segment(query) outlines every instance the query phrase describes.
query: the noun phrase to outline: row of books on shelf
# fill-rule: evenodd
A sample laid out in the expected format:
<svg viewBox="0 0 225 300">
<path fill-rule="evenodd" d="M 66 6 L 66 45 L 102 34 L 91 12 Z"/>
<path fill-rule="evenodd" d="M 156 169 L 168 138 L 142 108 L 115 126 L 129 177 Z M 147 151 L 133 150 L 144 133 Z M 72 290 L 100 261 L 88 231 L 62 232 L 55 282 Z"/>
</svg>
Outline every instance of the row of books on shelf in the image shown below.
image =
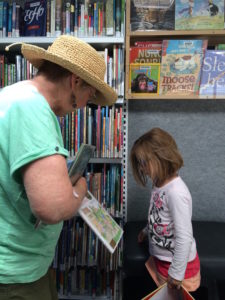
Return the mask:
<svg viewBox="0 0 225 300">
<path fill-rule="evenodd" d="M 65 147 L 70 152 L 70 156 L 74 156 L 82 143 L 90 144 L 96 146 L 95 157 L 110 158 L 121 158 L 123 149 L 123 114 L 122 107 L 113 106 L 109 107 L 95 107 L 87 106 L 63 117 L 59 117 L 59 121 L 63 137 Z"/>
<path fill-rule="evenodd" d="M 37 69 L 32 66 L 26 59 L 19 54 L 17 54 L 12 59 L 12 56 L 1 54 L 0 57 L 0 88 L 14 83 L 18 81 L 32 78 L 36 73 Z M 105 81 L 116 91 L 119 97 L 123 97 L 124 93 L 124 49 L 119 45 L 113 45 L 113 49 L 106 48 L 102 51 L 98 51 L 100 55 L 102 55 L 105 61 L 106 67 L 105 77 Z"/>
<path fill-rule="evenodd" d="M 225 44 L 217 44 L 214 49 L 207 49 L 208 45 L 208 40 L 192 40 L 174 40 L 152 41 L 144 41 L 136 42 L 130 49 L 130 69 L 129 92 L 133 95 L 150 95 L 187 96 L 198 95 L 203 98 L 211 97 L 216 98 L 225 98 L 225 90 L 224 86 L 225 80 Z"/>
<path fill-rule="evenodd" d="M 54 37 L 63 34 L 68 34 L 81 37 L 104 36 L 115 36 L 119 37 L 123 36 L 124 28 L 124 20 L 125 0 L 97 0 L 99 1 L 90 0 L 25 0 L 24 5 L 20 5 L 21 1 L 14 1 L 10 2 L 6 1 L 0 1 L 0 37 L 38 36 Z"/>
<path fill-rule="evenodd" d="M 131 0 L 131 5 L 130 14 L 131 18 L 130 27 L 131 31 L 144 30 L 193 30 L 198 29 L 202 30 L 213 29 L 224 29 L 224 0 L 164 0 L 160 1 L 156 0 L 151 1 L 145 0 Z"/>
<path fill-rule="evenodd" d="M 64 297 L 71 297 L 72 300 L 75 295 L 77 300 L 79 296 L 84 297 L 89 297 L 93 299 L 99 296 L 103 299 L 111 299 L 115 300 L 120 299 L 120 295 L 122 294 L 122 271 L 115 271 L 101 270 L 97 268 L 80 268 L 76 270 L 73 269 L 67 274 L 61 272 L 57 270 L 53 270 L 55 278 L 57 290 L 60 298 L 64 299 Z"/>
<path fill-rule="evenodd" d="M 69 221 L 65 221 L 64 224 L 57 247 L 52 267 L 61 271 L 69 272 L 73 268 L 87 267 L 85 268 L 97 267 L 100 269 L 104 269 L 108 268 L 109 271 L 118 270 L 122 265 L 122 238 L 113 254 L 108 251 L 108 250 L 95 234 L 86 223 L 82 221 L 79 217 L 75 217 Z M 119 225 L 122 226 L 122 222 L 121 219 Z"/>
</svg>

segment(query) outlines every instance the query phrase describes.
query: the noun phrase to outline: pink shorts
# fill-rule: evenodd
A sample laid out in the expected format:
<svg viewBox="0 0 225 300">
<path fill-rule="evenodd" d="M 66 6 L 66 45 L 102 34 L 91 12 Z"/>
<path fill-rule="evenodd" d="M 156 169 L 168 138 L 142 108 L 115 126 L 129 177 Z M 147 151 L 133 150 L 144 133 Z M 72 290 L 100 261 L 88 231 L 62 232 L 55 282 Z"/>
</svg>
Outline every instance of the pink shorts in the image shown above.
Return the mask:
<svg viewBox="0 0 225 300">
<path fill-rule="evenodd" d="M 145 264 L 145 265 L 152 278 L 158 287 L 164 284 L 167 280 L 167 278 L 160 274 L 157 269 L 154 259 L 151 255 Z M 192 291 L 190 292 L 197 290 L 200 285 L 201 280 L 200 269 L 197 274 L 194 276 L 190 278 L 184 279 L 182 282 L 182 284 L 187 291 Z"/>
</svg>

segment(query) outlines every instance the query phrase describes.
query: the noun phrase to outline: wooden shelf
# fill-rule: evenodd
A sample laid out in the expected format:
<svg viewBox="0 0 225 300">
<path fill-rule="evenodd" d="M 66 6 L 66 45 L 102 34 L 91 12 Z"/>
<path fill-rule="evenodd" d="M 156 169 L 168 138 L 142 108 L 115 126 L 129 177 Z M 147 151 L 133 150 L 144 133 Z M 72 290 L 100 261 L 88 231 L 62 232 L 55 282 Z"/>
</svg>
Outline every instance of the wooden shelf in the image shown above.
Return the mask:
<svg viewBox="0 0 225 300">
<path fill-rule="evenodd" d="M 148 101 L 155 100 L 175 100 L 173 101 L 180 100 L 225 100 L 225 98 L 211 97 L 201 97 L 197 95 L 187 96 L 186 94 L 185 96 L 181 95 L 151 95 L 153 94 L 147 95 L 140 95 L 142 94 L 137 95 L 127 94 L 127 99 L 130 100 L 134 99 L 143 100 L 150 100 Z"/>
<path fill-rule="evenodd" d="M 168 36 L 172 37 L 181 36 L 205 36 L 203 37 L 212 36 L 225 36 L 225 30 L 180 30 L 151 30 L 147 31 L 140 31 L 128 32 L 127 34 L 131 36 L 129 37 L 161 37 Z"/>
</svg>

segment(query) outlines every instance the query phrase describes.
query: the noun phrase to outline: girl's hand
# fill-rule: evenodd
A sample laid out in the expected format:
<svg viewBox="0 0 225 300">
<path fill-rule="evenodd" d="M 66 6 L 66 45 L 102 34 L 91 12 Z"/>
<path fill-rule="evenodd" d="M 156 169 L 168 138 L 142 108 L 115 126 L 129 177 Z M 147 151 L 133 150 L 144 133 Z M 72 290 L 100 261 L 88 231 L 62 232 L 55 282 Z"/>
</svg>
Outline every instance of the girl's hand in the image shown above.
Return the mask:
<svg viewBox="0 0 225 300">
<path fill-rule="evenodd" d="M 183 281 L 179 281 L 171 277 L 169 276 L 171 275 L 168 275 L 167 282 L 168 287 L 174 289 L 180 289 L 182 282 Z"/>
<path fill-rule="evenodd" d="M 141 230 L 138 235 L 138 242 L 141 243 L 145 240 L 147 235 L 146 234 L 144 230 Z"/>
</svg>

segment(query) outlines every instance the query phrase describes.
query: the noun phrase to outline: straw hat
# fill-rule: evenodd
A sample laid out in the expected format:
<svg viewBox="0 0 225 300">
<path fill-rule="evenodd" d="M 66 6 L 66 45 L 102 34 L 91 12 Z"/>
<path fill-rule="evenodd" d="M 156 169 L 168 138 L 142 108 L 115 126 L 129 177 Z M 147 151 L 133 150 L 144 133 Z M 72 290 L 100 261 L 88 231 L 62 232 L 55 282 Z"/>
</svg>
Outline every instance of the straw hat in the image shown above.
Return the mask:
<svg viewBox="0 0 225 300">
<path fill-rule="evenodd" d="M 95 88 L 96 88 L 96 97 L 95 104 L 102 105 L 112 105 L 117 99 L 117 94 L 109 85 L 104 82 L 104 76 L 106 68 L 104 58 L 92 47 L 90 45 L 79 39 L 71 36 L 61 35 L 46 50 L 37 46 L 23 43 L 21 49 L 23 56 L 33 65 L 37 68 L 39 68 L 45 59 L 61 66 L 82 78 L 86 82 Z"/>
</svg>

